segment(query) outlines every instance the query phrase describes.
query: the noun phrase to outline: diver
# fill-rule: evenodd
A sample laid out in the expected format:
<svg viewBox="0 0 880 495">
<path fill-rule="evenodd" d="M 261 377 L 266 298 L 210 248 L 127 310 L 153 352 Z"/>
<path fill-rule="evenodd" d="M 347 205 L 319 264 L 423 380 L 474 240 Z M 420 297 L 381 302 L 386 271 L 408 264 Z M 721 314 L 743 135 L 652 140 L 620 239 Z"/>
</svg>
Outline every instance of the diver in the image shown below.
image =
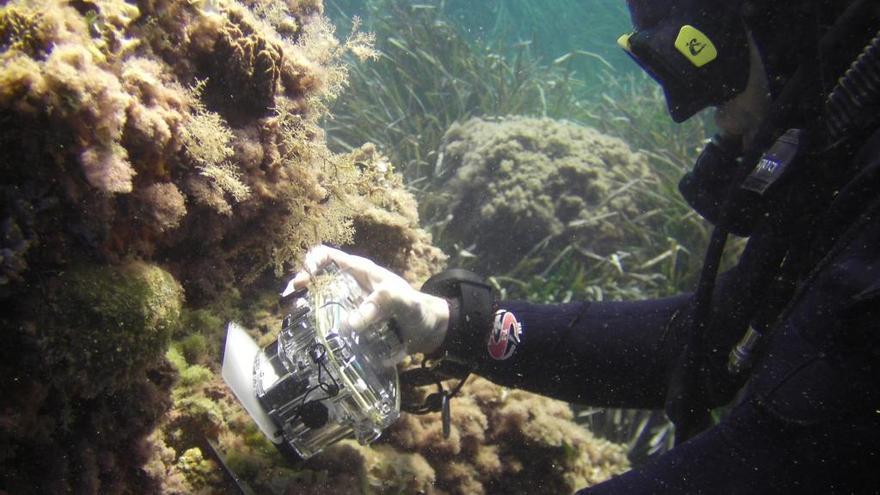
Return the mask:
<svg viewBox="0 0 880 495">
<path fill-rule="evenodd" d="M 434 276 L 419 290 L 371 261 L 323 246 L 312 249 L 292 284 L 305 287 L 313 274 L 331 262 L 352 274 L 370 295 L 348 321 L 355 329 L 380 320 L 391 320 L 410 353 L 422 352 L 442 363 L 444 376 L 465 376 L 471 371 L 505 386 L 521 388 L 574 403 L 619 408 L 663 409 L 676 426 L 676 447 L 622 475 L 578 493 L 880 493 L 880 95 L 880 3 L 875 0 L 751 0 L 627 0 L 635 31 L 619 39 L 620 46 L 663 87 L 671 117 L 679 123 L 708 107 L 715 107 L 718 132 L 680 183 L 681 192 L 693 208 L 715 226 L 695 292 L 656 300 L 545 305 L 495 299 L 489 286 L 473 273 L 453 269 Z M 736 267 L 718 275 L 720 254 L 730 234 L 749 238 Z M 725 405 L 730 411 L 719 420 L 713 411 Z"/>
</svg>

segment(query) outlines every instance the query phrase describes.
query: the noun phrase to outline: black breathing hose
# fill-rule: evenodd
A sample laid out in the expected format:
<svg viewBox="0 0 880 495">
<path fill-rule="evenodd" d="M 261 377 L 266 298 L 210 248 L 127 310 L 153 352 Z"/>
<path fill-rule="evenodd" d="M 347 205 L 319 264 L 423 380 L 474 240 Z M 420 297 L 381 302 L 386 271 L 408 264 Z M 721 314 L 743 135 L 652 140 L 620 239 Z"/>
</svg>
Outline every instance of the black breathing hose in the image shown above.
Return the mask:
<svg viewBox="0 0 880 495">
<path fill-rule="evenodd" d="M 826 103 L 828 113 L 827 124 L 829 132 L 833 140 L 838 140 L 844 137 L 848 133 L 861 127 L 870 127 L 876 123 L 880 104 L 880 30 L 853 63 L 828 97 Z"/>
</svg>

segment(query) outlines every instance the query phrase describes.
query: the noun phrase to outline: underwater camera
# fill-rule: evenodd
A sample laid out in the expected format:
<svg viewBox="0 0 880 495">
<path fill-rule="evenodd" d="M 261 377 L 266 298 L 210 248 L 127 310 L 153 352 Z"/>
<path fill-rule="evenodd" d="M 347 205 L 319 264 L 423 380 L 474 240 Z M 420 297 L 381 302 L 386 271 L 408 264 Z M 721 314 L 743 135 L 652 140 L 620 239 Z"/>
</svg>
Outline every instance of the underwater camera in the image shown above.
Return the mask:
<svg viewBox="0 0 880 495">
<path fill-rule="evenodd" d="M 346 324 L 348 313 L 358 308 L 366 295 L 353 277 L 332 265 L 315 279 L 308 290 L 303 289 L 282 296 L 282 303 L 289 311 L 283 320 L 277 340 L 261 349 L 240 325 L 229 323 L 222 369 L 223 378 L 263 433 L 283 452 L 291 448 L 303 459 L 309 458 L 329 445 L 353 434 L 362 445 L 377 440 L 383 430 L 396 421 L 400 413 L 399 379 L 395 365 L 405 351 L 398 337 L 385 323 L 354 332 Z"/>
</svg>

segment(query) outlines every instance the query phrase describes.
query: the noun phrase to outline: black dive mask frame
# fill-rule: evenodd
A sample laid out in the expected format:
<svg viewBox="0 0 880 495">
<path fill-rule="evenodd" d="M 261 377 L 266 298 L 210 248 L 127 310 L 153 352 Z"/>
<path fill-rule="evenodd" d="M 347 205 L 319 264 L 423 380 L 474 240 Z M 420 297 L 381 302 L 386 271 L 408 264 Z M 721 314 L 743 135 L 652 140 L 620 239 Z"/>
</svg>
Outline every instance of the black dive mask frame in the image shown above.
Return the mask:
<svg viewBox="0 0 880 495">
<path fill-rule="evenodd" d="M 674 121 L 683 122 L 704 108 L 726 102 L 745 89 L 748 81 L 750 62 L 750 49 L 747 29 L 737 6 L 707 6 L 705 2 L 684 1 L 672 3 L 663 17 L 646 26 L 637 26 L 634 32 L 620 37 L 618 43 L 642 69 L 663 87 L 669 112 Z M 641 18 L 639 9 L 648 9 L 639 2 L 629 2 L 635 19 Z"/>
</svg>

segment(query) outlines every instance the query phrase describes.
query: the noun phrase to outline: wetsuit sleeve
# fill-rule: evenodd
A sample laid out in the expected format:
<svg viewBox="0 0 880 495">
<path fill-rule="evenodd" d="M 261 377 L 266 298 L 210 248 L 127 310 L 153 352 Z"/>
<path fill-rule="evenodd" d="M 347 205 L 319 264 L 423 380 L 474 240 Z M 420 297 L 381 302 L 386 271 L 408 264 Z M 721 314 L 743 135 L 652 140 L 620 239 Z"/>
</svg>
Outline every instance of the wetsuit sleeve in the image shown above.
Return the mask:
<svg viewBox="0 0 880 495">
<path fill-rule="evenodd" d="M 690 295 L 633 302 L 603 302 L 545 305 L 516 301 L 495 302 L 493 324 L 488 336 L 476 341 L 472 351 L 477 373 L 499 384 L 526 389 L 548 396 L 574 402 L 606 407 L 659 408 L 663 406 L 669 370 L 680 350 L 681 332 L 676 319 L 689 305 Z"/>
</svg>

